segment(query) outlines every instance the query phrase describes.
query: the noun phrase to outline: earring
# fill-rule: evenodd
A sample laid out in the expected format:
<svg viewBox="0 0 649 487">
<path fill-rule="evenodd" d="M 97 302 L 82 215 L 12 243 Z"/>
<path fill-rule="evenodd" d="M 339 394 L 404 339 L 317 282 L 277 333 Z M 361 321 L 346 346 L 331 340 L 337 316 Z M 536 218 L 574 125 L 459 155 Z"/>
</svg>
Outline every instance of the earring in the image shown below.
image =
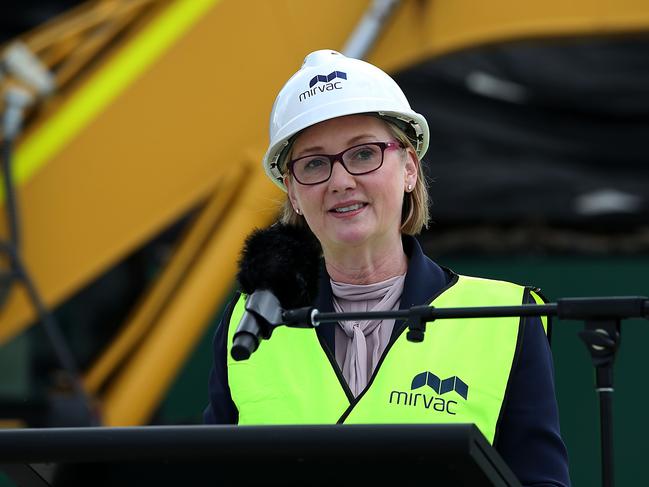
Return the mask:
<svg viewBox="0 0 649 487">
<path fill-rule="evenodd" d="M 413 188 L 412 184 L 408 184 L 407 189 L 408 192 L 411 192 Z"/>
<path fill-rule="evenodd" d="M 295 212 L 299 215 L 301 215 L 301 212 L 299 208 L 295 208 Z"/>
</svg>

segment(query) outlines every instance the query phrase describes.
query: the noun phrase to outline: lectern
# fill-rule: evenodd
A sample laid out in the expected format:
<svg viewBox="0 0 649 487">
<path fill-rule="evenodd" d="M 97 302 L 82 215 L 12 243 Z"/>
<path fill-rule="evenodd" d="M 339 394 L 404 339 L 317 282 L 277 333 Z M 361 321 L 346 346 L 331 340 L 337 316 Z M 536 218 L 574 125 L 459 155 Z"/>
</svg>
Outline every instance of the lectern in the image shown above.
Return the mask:
<svg viewBox="0 0 649 487">
<path fill-rule="evenodd" d="M 118 428 L 98 427 L 82 428 L 20 429 L 0 431 L 0 462 L 5 473 L 20 487 L 75 486 L 173 486 L 316 485 L 383 485 L 404 486 L 420 482 L 424 485 L 480 486 L 521 486 L 514 475 L 476 427 L 471 424 L 431 425 L 401 425 L 230 426 L 161 426 Z"/>
</svg>

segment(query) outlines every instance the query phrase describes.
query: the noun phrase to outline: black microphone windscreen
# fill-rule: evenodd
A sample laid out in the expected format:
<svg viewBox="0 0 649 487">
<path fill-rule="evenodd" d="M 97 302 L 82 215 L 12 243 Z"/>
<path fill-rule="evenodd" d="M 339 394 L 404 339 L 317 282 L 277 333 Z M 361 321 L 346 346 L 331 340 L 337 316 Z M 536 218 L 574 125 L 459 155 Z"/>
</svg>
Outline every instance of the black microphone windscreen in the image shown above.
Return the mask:
<svg viewBox="0 0 649 487">
<path fill-rule="evenodd" d="M 245 294 L 252 294 L 255 290 L 266 289 L 271 291 L 279 300 L 284 309 L 303 307 L 311 305 L 317 294 L 320 267 L 321 247 L 319 242 L 308 228 L 276 223 L 268 228 L 256 230 L 247 237 L 241 255 L 237 277 L 242 290 Z"/>
</svg>

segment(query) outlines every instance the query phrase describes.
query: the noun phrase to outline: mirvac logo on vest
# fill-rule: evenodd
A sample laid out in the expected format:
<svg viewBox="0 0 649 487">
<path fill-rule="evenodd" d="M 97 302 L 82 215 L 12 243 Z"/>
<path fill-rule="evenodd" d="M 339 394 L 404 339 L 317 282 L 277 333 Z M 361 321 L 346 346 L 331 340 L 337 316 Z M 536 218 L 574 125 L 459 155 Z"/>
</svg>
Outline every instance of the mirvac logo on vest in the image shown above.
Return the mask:
<svg viewBox="0 0 649 487">
<path fill-rule="evenodd" d="M 347 80 L 347 73 L 340 71 L 334 71 L 327 75 L 317 75 L 310 80 L 309 85 L 309 89 L 299 94 L 299 101 L 301 102 L 320 93 L 327 91 L 338 90 L 343 88 L 341 81 L 333 81 L 336 79 L 343 80 Z"/>
<path fill-rule="evenodd" d="M 389 403 L 395 405 L 428 409 L 437 412 L 455 415 L 458 402 L 451 399 L 447 396 L 446 399 L 440 396 L 453 391 L 466 401 L 468 397 L 468 385 L 462 381 L 459 377 L 453 376 L 442 380 L 433 373 L 427 371 L 417 374 L 413 379 L 411 385 L 411 391 L 407 392 L 394 390 L 390 392 Z M 428 387 L 437 394 L 426 394 L 426 390 L 417 393 L 411 392 L 424 387 Z"/>
</svg>

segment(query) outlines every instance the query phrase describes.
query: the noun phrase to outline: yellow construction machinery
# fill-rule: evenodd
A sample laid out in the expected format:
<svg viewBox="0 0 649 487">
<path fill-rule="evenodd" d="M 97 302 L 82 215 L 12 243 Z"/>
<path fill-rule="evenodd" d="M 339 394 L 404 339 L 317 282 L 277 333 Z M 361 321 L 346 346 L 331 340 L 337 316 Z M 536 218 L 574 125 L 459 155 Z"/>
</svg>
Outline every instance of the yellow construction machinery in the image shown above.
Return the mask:
<svg viewBox="0 0 649 487">
<path fill-rule="evenodd" d="M 282 195 L 263 173 L 260 160 L 267 143 L 267 120 L 275 94 L 307 52 L 320 48 L 357 49 L 372 62 L 389 71 L 399 70 L 434 56 L 482 44 L 532 38 L 610 34 L 646 30 L 649 25 L 649 3 L 644 0 L 547 0 L 543 1 L 405 0 L 401 2 L 268 0 L 93 0 L 1 47 L 5 71 L 0 80 L 5 105 L 11 93 L 23 95 L 24 126 L 14 152 L 13 168 L 22 228 L 20 250 L 26 265 L 48 308 L 59 304 L 187 213 L 196 211 L 187 231 L 165 267 L 94 364 L 82 372 L 85 391 L 99 405 L 103 425 L 145 425 L 211 319 L 232 288 L 239 250 L 247 233 L 274 220 Z M 0 312 L 0 343 L 8 343 L 36 321 L 36 313 L 22 285 L 12 285 Z M 10 233 L 3 213 L 0 217 L 0 240 Z M 20 59 L 27 59 L 32 68 L 21 68 Z M 44 76 L 34 82 L 30 69 Z M 362 28 L 371 30 L 364 42 Z"/>
</svg>

